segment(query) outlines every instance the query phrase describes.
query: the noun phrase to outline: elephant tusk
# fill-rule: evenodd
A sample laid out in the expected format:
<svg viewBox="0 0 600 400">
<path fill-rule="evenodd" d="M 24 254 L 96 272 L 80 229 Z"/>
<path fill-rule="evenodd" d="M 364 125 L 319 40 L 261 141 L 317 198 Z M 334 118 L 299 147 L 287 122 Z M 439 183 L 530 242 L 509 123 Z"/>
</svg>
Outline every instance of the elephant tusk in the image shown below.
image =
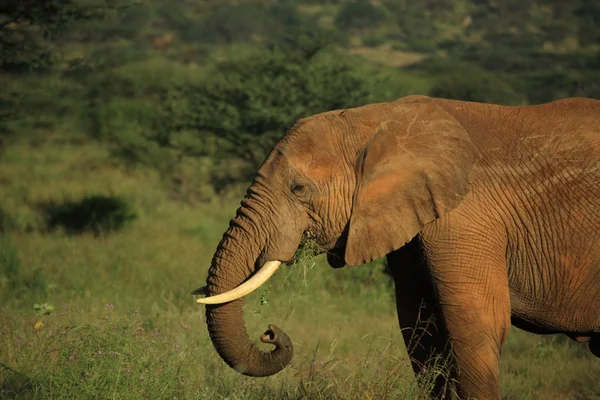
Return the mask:
<svg viewBox="0 0 600 400">
<path fill-rule="evenodd" d="M 232 301 L 240 298 L 254 291 L 266 282 L 276 271 L 280 267 L 281 263 L 280 261 L 268 261 L 248 280 L 235 288 L 227 292 L 213 296 L 197 299 L 197 303 L 204 304 L 220 304 Z"/>
</svg>

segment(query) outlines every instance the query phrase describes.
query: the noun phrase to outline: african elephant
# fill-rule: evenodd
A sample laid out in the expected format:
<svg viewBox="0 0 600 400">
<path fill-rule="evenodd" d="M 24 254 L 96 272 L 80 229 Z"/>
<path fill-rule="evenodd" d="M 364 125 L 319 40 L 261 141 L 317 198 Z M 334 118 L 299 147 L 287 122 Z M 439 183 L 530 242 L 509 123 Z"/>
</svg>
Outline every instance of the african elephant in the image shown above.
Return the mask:
<svg viewBox="0 0 600 400">
<path fill-rule="evenodd" d="M 261 285 L 282 263 L 292 259 L 305 233 L 309 232 L 326 252 L 330 266 L 359 265 L 386 255 L 395 280 L 398 318 L 416 375 L 432 362 L 430 355 L 450 355 L 450 375 L 438 378 L 432 396 L 440 398 L 455 392 L 461 398 L 500 399 L 499 358 L 511 325 L 539 334 L 563 333 L 578 341 L 588 341 L 590 350 L 600 358 L 600 100 L 572 98 L 534 106 L 503 106 L 408 95 L 396 101 L 322 113 L 298 121 L 276 145 L 264 161 L 214 255 L 205 287 L 194 292 L 208 295 L 196 301 L 207 304 L 206 315 L 209 334 L 218 353 L 229 366 L 248 376 L 265 376 L 277 373 L 291 360 L 293 350 L 290 338 L 273 324 L 260 340 L 276 345 L 271 353 L 261 352 L 247 336 L 242 315 L 243 296 Z M 420 335 L 418 346 L 410 345 L 414 334 L 431 318 L 437 322 L 428 335 Z"/>
</svg>

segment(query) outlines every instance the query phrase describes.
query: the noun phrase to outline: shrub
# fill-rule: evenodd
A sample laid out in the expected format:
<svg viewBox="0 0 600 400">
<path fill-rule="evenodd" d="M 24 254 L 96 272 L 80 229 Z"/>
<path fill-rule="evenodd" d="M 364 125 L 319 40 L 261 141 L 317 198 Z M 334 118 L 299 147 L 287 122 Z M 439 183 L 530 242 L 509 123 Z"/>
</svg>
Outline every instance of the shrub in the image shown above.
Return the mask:
<svg viewBox="0 0 600 400">
<path fill-rule="evenodd" d="M 54 229 L 60 226 L 64 228 L 68 234 L 79 234 L 88 231 L 92 232 L 96 236 L 109 233 L 123 229 L 125 225 L 137 218 L 136 213 L 132 211 L 128 203 L 123 199 L 116 197 L 110 197 L 102 195 L 91 195 L 76 201 L 67 201 L 60 203 L 50 203 L 42 205 L 47 217 L 48 229 Z"/>
<path fill-rule="evenodd" d="M 381 83 L 385 78 L 381 68 L 356 57 L 333 50 L 331 35 L 322 31 L 309 31 L 299 28 L 272 39 L 270 44 L 263 46 L 231 46 L 223 59 L 212 63 L 204 69 L 157 58 L 132 63 L 108 70 L 90 83 L 89 104 L 91 130 L 96 138 L 107 139 L 114 154 L 132 165 L 139 163 L 152 166 L 172 179 L 179 197 L 202 198 L 203 194 L 190 192 L 188 183 L 190 175 L 179 168 L 183 159 L 189 157 L 214 159 L 206 180 L 218 191 L 241 182 L 248 183 L 257 167 L 273 144 L 298 119 L 328 110 L 346 108 L 399 97 L 403 94 L 402 86 L 394 92 Z"/>
<path fill-rule="evenodd" d="M 212 182 L 218 189 L 242 181 L 246 183 L 250 180 L 256 168 L 273 145 L 297 119 L 325 111 L 350 107 L 401 96 L 399 92 L 391 94 L 380 82 L 383 78 L 379 70 L 358 58 L 339 53 L 331 48 L 329 38 L 324 34 L 299 30 L 287 36 L 280 37 L 268 46 L 232 46 L 226 58 L 213 64 L 200 74 L 184 66 L 162 61 L 138 63 L 115 69 L 94 85 L 96 107 L 93 108 L 96 135 L 110 140 L 117 154 L 134 162 L 142 162 L 171 172 L 184 156 L 207 157 L 225 162 L 215 162 Z M 238 161 L 246 163 L 241 169 Z"/>
<path fill-rule="evenodd" d="M 380 23 L 385 19 L 385 15 L 384 11 L 370 2 L 365 0 L 359 0 L 357 1 L 353 1 L 343 4 L 335 18 L 335 26 L 341 29 L 353 31 L 359 31 L 374 27 Z"/>
<path fill-rule="evenodd" d="M 446 76 L 439 80 L 429 93 L 430 96 L 459 100 L 508 105 L 522 105 L 526 103 L 525 97 L 517 92 L 508 84 L 501 79 L 489 74 L 483 74 L 477 77 L 471 77 L 467 75 L 460 74 Z"/>
<path fill-rule="evenodd" d="M 146 2 L 135 0 L 111 0 L 116 6 L 118 2 L 118 8 L 105 10 L 103 18 L 74 22 L 72 27 L 66 35 L 71 40 L 83 42 L 96 42 L 113 41 L 118 38 L 137 39 L 148 31 L 151 23 L 156 17 L 153 7 Z"/>
<path fill-rule="evenodd" d="M 198 72 L 175 62 L 156 58 L 127 64 L 98 75 L 94 81 L 90 82 L 89 99 L 89 120 L 91 134 L 99 139 L 107 139 L 114 154 L 132 164 L 141 163 L 154 166 L 161 171 L 170 171 L 177 160 L 165 149 L 180 146 L 187 147 L 189 139 L 187 128 L 189 121 L 194 119 L 194 112 L 188 99 L 182 95 L 182 89 L 196 84 L 198 80 Z M 203 142 L 195 146 L 196 149 L 210 149 L 210 143 Z M 196 134 L 192 141 L 204 138 Z"/>
<path fill-rule="evenodd" d="M 435 75 L 439 76 L 436 82 L 430 90 L 428 94 L 433 97 L 438 97 L 458 100 L 471 101 L 509 105 L 522 105 L 528 103 L 525 95 L 517 90 L 518 84 L 506 76 L 487 71 L 475 65 L 449 60 L 438 59 L 423 63 L 420 67 Z"/>
<path fill-rule="evenodd" d="M 19 79 L 7 79 L 7 82 L 0 82 L 4 87 L 0 94 L 0 141 L 9 139 L 17 135 L 22 136 L 34 133 L 42 132 L 46 134 L 50 131 L 54 131 L 60 128 L 74 130 L 81 125 L 84 108 L 81 99 L 85 93 L 80 85 L 71 81 L 64 79 L 57 75 L 50 76 L 24 76 Z"/>
<path fill-rule="evenodd" d="M 409 48 L 416 51 L 431 52 L 436 48 L 439 37 L 439 29 L 436 22 L 440 20 L 448 21 L 448 13 L 453 9 L 453 2 L 449 0 L 438 0 L 434 3 L 427 1 L 386 0 L 383 3 L 389 14 L 394 16 L 398 33 L 398 39 L 402 40 Z"/>
<path fill-rule="evenodd" d="M 56 39 L 77 21 L 91 21 L 104 19 L 106 13 L 130 5 L 127 0 L 100 1 L 96 0 L 85 1 L 65 0 L 58 2 L 50 0 L 24 0 L 16 2 L 3 2 L 1 10 L 2 14 L 2 22 L 0 26 L 0 45 L 2 52 L 0 59 L 0 68 L 4 72 L 11 72 L 20 73 L 35 70 L 39 72 L 48 71 L 62 59 Z"/>
<path fill-rule="evenodd" d="M 246 42 L 253 39 L 259 38 L 263 39 L 281 35 L 290 28 L 297 27 L 302 23 L 302 19 L 293 1 L 282 1 L 266 5 L 262 5 L 240 2 L 239 4 L 221 3 L 212 7 L 202 20 L 194 24 L 187 23 L 187 27 L 182 33 L 182 39 L 190 41 L 201 41 L 220 44 L 232 44 L 238 42 Z M 184 21 L 182 15 L 178 20 Z"/>
<path fill-rule="evenodd" d="M 544 70 L 523 74 L 523 84 L 526 88 L 530 102 L 536 104 L 569 97 L 588 97 L 600 99 L 600 79 L 596 71 L 576 70 Z"/>
<path fill-rule="evenodd" d="M 385 37 L 379 35 L 375 35 L 371 34 L 372 35 L 366 35 L 361 38 L 361 41 L 364 46 L 371 47 L 377 47 L 385 43 L 386 39 Z"/>
</svg>

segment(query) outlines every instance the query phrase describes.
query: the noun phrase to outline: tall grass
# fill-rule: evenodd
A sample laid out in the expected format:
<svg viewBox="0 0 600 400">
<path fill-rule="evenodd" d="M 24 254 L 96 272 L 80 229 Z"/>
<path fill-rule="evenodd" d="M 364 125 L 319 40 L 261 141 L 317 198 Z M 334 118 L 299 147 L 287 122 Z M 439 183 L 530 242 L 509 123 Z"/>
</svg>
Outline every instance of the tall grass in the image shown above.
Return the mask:
<svg viewBox="0 0 600 400">
<path fill-rule="evenodd" d="M 416 387 L 397 322 L 391 282 L 380 261 L 369 265 L 331 270 L 322 257 L 310 258 L 311 248 L 246 299 L 245 318 L 247 329 L 261 348 L 270 349 L 256 339 L 273 322 L 290 334 L 296 348 L 293 361 L 284 371 L 270 378 L 250 378 L 237 374 L 220 360 L 208 338 L 203 309 L 188 292 L 204 284 L 211 256 L 238 204 L 238 198 L 193 205 L 172 200 L 165 192 L 159 176 L 146 169 L 123 170 L 108 160 L 106 151 L 93 143 L 67 144 L 63 141 L 49 142 L 32 154 L 26 144 L 13 146 L 0 163 L 0 180 L 3 184 L 2 207 L 12 223 L 0 242 L 0 399 L 85 399 L 90 398 L 143 399 L 423 399 L 423 393 Z M 513 329 L 502 355 L 502 388 L 505 399 L 600 399 L 600 363 L 582 345 L 556 338 L 535 336 Z M 36 203 L 67 198 L 81 198 L 94 193 L 107 193 L 128 200 L 139 216 L 126 230 L 96 237 L 90 232 L 71 236 L 62 231 L 46 232 Z"/>
</svg>

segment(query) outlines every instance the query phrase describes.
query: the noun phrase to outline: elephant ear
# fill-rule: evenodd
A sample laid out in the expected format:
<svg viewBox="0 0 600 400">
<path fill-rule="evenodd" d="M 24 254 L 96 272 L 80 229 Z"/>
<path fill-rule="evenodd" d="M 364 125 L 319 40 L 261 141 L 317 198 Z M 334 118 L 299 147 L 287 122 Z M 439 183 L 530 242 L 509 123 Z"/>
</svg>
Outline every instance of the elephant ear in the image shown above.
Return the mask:
<svg viewBox="0 0 600 400">
<path fill-rule="evenodd" d="M 466 131 L 448 112 L 434 105 L 419 103 L 403 103 L 393 109 L 378 127 L 357 161 L 357 183 L 348 230 L 345 258 L 346 265 L 357 265 L 374 260 L 402 247 L 420 232 L 424 226 L 456 207 L 469 192 L 469 172 L 480 156 Z"/>
</svg>

